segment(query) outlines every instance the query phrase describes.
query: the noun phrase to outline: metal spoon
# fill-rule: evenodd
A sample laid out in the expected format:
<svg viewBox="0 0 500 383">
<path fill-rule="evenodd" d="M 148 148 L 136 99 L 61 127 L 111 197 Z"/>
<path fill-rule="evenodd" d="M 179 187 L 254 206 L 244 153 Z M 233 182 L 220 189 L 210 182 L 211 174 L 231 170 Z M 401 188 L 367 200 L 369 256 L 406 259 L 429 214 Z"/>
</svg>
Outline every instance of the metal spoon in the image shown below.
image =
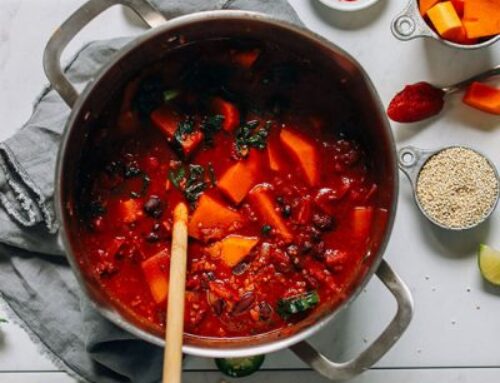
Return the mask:
<svg viewBox="0 0 500 383">
<path fill-rule="evenodd" d="M 444 93 L 445 95 L 449 95 L 457 92 L 467 87 L 471 83 L 476 81 L 480 82 L 481 81 L 495 76 L 500 75 L 500 64 L 494 67 L 481 73 L 471 77 L 456 84 L 445 87 L 440 88 Z"/>
</svg>

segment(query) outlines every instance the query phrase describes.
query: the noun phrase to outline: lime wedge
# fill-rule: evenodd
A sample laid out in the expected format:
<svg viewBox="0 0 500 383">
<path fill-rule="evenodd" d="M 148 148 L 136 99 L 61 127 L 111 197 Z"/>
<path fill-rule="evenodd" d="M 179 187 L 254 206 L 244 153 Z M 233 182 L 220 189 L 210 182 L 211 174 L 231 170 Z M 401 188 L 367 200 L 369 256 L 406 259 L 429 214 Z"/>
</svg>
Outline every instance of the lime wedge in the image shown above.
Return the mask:
<svg viewBox="0 0 500 383">
<path fill-rule="evenodd" d="M 480 271 L 483 277 L 489 282 L 495 285 L 500 286 L 500 251 L 493 249 L 485 244 L 480 244 L 478 254 L 478 259 Z"/>
</svg>

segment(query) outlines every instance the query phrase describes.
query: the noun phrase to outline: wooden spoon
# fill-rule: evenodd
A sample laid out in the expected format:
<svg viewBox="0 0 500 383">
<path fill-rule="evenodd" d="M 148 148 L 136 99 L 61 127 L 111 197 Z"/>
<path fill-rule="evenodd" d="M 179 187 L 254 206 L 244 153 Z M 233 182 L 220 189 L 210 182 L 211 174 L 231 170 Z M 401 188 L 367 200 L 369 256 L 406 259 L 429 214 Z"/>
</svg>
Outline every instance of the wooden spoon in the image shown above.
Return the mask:
<svg viewBox="0 0 500 383">
<path fill-rule="evenodd" d="M 184 308 L 187 255 L 188 232 L 187 228 L 188 212 L 186 204 L 181 202 L 175 208 L 173 213 L 174 217 L 171 252 L 168 300 L 166 334 L 166 345 L 164 354 L 163 373 L 163 383 L 180 383 L 182 372 L 182 349 L 184 326 Z"/>
</svg>

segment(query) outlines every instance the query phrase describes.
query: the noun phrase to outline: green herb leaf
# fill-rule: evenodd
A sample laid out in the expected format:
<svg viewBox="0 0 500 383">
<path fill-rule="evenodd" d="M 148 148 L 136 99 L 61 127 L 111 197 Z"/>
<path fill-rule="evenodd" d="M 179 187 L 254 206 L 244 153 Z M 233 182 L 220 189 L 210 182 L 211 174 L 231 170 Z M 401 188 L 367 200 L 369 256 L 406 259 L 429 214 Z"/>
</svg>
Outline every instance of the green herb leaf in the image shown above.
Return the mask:
<svg viewBox="0 0 500 383">
<path fill-rule="evenodd" d="M 193 164 L 189 164 L 189 176 L 187 180 L 186 185 L 184 192 L 186 198 L 189 202 L 194 203 L 205 189 L 207 185 L 204 180 L 205 176 L 205 169 L 201 165 Z"/>
<path fill-rule="evenodd" d="M 261 229 L 262 234 L 267 236 L 268 235 L 270 234 L 272 230 L 272 226 L 268 225 L 268 224 L 264 225 L 263 225 Z"/>
<path fill-rule="evenodd" d="M 250 148 L 265 149 L 267 142 L 267 138 L 269 134 L 269 131 L 272 125 L 272 121 L 267 121 L 264 127 L 258 128 L 260 123 L 256 120 L 252 120 L 247 122 L 239 127 L 237 134 L 236 141 L 236 146 L 239 156 L 246 157 Z"/>
<path fill-rule="evenodd" d="M 170 170 L 169 173 L 169 178 L 172 183 L 175 187 L 179 189 L 180 187 L 180 183 L 185 176 L 185 171 L 184 167 L 182 167 L 178 169 L 177 173 L 174 172 L 176 171 Z"/>
<path fill-rule="evenodd" d="M 303 312 L 309 310 L 318 304 L 320 300 L 317 291 L 313 290 L 293 297 L 280 299 L 278 302 L 276 311 L 282 318 L 286 319 L 292 315 Z"/>
<path fill-rule="evenodd" d="M 183 141 L 185 140 L 186 136 L 194 132 L 194 121 L 191 119 L 186 119 L 186 120 L 179 122 L 177 129 L 174 135 L 174 137 L 177 143 L 182 146 Z"/>
<path fill-rule="evenodd" d="M 180 93 L 178 90 L 172 89 L 168 89 L 163 92 L 163 99 L 165 103 L 167 103 L 172 100 L 176 98 L 179 94 Z"/>
<path fill-rule="evenodd" d="M 6 319 L 2 318 L 0 318 L 0 323 L 8 323 L 8 321 Z"/>
<path fill-rule="evenodd" d="M 221 130 L 224 119 L 224 115 L 215 115 L 206 118 L 201 124 L 200 128 L 204 134 L 205 138 L 205 142 L 210 145 L 213 144 L 213 137 L 217 132 Z"/>
</svg>

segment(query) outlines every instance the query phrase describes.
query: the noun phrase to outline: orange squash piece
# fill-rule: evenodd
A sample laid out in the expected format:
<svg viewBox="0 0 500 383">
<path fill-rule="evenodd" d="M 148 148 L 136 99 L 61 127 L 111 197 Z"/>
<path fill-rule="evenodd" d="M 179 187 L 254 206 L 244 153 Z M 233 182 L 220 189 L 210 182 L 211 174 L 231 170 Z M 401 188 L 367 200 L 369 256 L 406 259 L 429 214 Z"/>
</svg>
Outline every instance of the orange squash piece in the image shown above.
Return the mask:
<svg viewBox="0 0 500 383">
<path fill-rule="evenodd" d="M 427 15 L 440 36 L 446 39 L 457 34 L 462 27 L 462 22 L 457 13 L 451 1 L 445 1 L 437 4 L 427 11 Z"/>
<path fill-rule="evenodd" d="M 441 0 L 420 0 L 419 5 L 420 14 L 423 16 L 425 16 L 428 10 L 438 3 Z"/>
<path fill-rule="evenodd" d="M 215 97 L 212 102 L 212 108 L 214 112 L 223 116 L 224 120 L 222 124 L 223 129 L 228 132 L 232 132 L 235 128 L 239 126 L 240 122 L 240 114 L 238 108 L 234 104 L 219 97 Z"/>
<path fill-rule="evenodd" d="M 221 259 L 227 266 L 232 268 L 241 262 L 257 244 L 259 241 L 258 237 L 251 237 L 236 235 L 230 235 L 212 245 L 208 250 L 211 257 L 215 259 Z"/>
<path fill-rule="evenodd" d="M 182 119 L 180 115 L 173 110 L 170 106 L 166 105 L 153 111 L 150 116 L 151 121 L 153 125 L 162 131 L 166 136 L 169 142 L 174 141 L 175 134 Z M 204 134 L 200 130 L 196 130 L 189 134 L 186 134 L 181 143 L 181 147 L 184 154 L 186 156 L 193 152 L 204 139 Z"/>
<path fill-rule="evenodd" d="M 240 66 L 245 69 L 248 69 L 252 67 L 259 57 L 261 52 L 259 49 L 253 49 L 251 50 L 245 51 L 241 51 L 233 52 L 232 55 L 232 61 Z"/>
<path fill-rule="evenodd" d="M 270 225 L 282 239 L 288 243 L 292 241 L 293 235 L 285 223 L 283 219 L 276 210 L 275 205 L 271 196 L 271 186 L 267 184 L 259 184 L 250 190 L 249 195 L 249 199 L 252 206 L 260 218 L 263 225 L 266 224 Z"/>
<path fill-rule="evenodd" d="M 204 193 L 198 201 L 198 205 L 194 211 L 189 221 L 188 228 L 189 235 L 194 238 L 202 240 L 207 239 L 218 239 L 223 237 L 230 231 L 243 223 L 243 217 L 237 212 L 231 209 L 219 201 Z"/>
<path fill-rule="evenodd" d="M 288 128 L 283 128 L 280 133 L 280 139 L 284 146 L 289 152 L 293 158 L 300 166 L 305 176 L 308 183 L 312 186 L 316 186 L 319 181 L 319 161 L 317 149 L 314 142 L 294 131 Z"/>
<path fill-rule="evenodd" d="M 487 37 L 500 34 L 500 1 L 496 0 L 465 0 L 464 7 L 464 24 L 469 38 L 476 38 Z"/>
<path fill-rule="evenodd" d="M 173 139 L 179 123 L 181 122 L 181 116 L 174 111 L 171 107 L 167 106 L 163 106 L 153 111 L 150 116 L 151 121 L 153 125 L 162 131 L 166 135 L 169 140 Z"/>
<path fill-rule="evenodd" d="M 283 159 L 280 155 L 280 151 L 278 146 L 278 142 L 270 141 L 269 140 L 267 147 L 267 153 L 269 165 L 270 169 L 276 172 L 279 172 L 285 168 L 285 164 Z"/>
<path fill-rule="evenodd" d="M 228 169 L 226 171 L 221 177 L 217 184 L 220 190 L 237 205 L 245 198 L 249 191 L 255 184 L 257 180 L 260 161 L 255 149 L 252 149 L 249 154 L 248 158 L 239 161 Z"/>
<path fill-rule="evenodd" d="M 163 249 L 163 250 L 141 263 L 141 267 L 145 278 L 150 289 L 153 298 L 158 305 L 165 302 L 168 295 L 169 279 L 169 274 L 170 254 L 168 249 Z"/>
<path fill-rule="evenodd" d="M 464 96 L 463 101 L 466 104 L 477 109 L 490 113 L 497 115 L 500 115 L 500 89 L 492 87 L 488 85 L 477 82 L 473 82 L 468 88 Z"/>
</svg>

